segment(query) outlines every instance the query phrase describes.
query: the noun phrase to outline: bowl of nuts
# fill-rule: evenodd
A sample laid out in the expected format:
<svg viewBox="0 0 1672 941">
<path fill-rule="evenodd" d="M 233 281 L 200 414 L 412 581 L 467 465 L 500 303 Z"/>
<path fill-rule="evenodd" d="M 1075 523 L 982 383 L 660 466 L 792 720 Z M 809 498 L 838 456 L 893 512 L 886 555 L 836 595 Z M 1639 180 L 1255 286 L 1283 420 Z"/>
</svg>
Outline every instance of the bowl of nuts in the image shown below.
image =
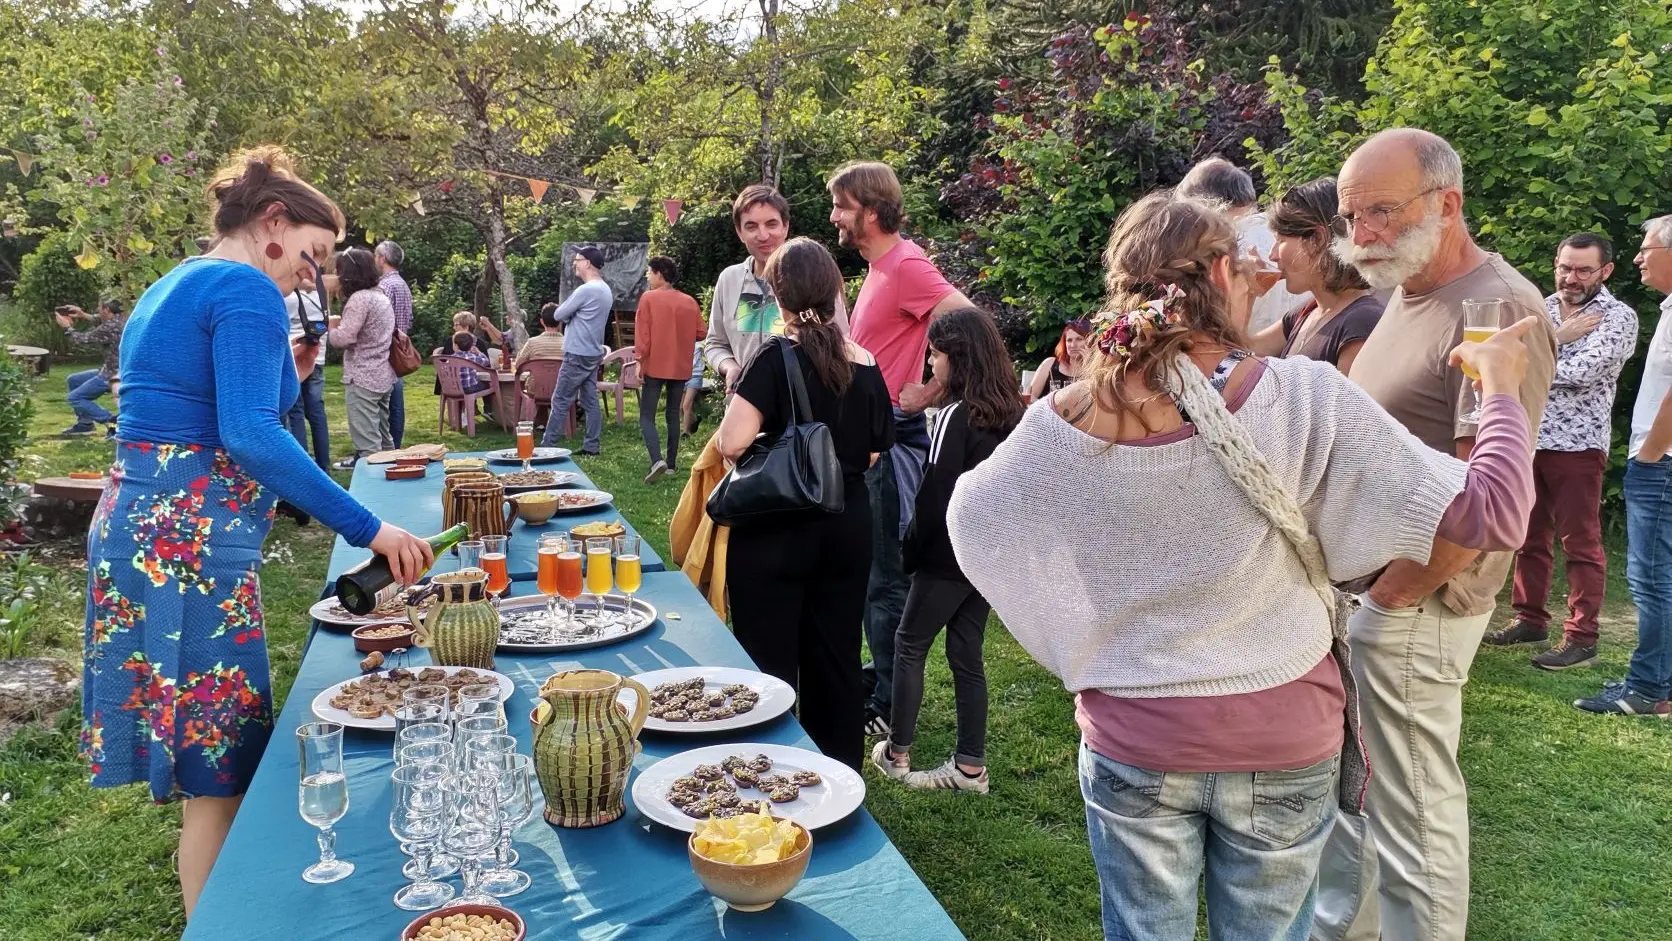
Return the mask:
<svg viewBox="0 0 1672 941">
<path fill-rule="evenodd" d="M 411 648 L 415 630 L 410 625 L 402 624 L 378 624 L 359 627 L 351 633 L 356 650 L 365 653 L 376 651 L 386 652 L 401 648 Z"/>
<path fill-rule="evenodd" d="M 526 935 L 526 927 L 520 916 L 510 909 L 495 905 L 457 904 L 436 912 L 422 914 L 408 925 L 401 935 L 401 941 L 523 941 Z"/>
</svg>

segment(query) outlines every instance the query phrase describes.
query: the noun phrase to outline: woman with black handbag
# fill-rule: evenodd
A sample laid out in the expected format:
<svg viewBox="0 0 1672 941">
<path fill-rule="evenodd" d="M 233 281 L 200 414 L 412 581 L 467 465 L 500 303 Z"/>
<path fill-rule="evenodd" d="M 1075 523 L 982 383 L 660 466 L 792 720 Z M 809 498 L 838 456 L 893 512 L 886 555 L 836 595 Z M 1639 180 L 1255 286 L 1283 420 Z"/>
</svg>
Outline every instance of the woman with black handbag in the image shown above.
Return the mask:
<svg viewBox="0 0 1672 941">
<path fill-rule="evenodd" d="M 827 498 L 803 503 L 804 508 L 732 516 L 727 573 L 735 636 L 760 668 L 797 688 L 802 725 L 822 752 L 858 770 L 863 760 L 863 700 L 860 665 L 861 626 L 871 554 L 871 517 L 863 473 L 893 441 L 892 411 L 882 375 L 870 353 L 846 339 L 835 323 L 834 299 L 842 288 L 841 273 L 825 247 L 809 239 L 796 238 L 781 246 L 768 261 L 765 274 L 782 308 L 787 337 L 770 342 L 747 364 L 718 432 L 721 454 L 748 467 L 765 462 L 760 451 L 787 434 L 808 447 L 811 460 L 799 469 L 816 477 L 822 448 L 832 449 L 840 469 L 842 500 Z"/>
</svg>

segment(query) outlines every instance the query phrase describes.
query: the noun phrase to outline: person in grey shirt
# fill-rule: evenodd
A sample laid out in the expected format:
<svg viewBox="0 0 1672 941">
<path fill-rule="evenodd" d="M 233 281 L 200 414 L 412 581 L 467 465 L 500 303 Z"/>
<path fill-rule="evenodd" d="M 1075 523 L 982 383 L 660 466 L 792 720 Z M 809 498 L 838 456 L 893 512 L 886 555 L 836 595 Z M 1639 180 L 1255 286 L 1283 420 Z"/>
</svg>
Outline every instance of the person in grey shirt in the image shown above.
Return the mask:
<svg viewBox="0 0 1672 941">
<path fill-rule="evenodd" d="M 553 397 L 551 413 L 541 442 L 545 446 L 552 445 L 570 408 L 578 401 L 585 417 L 585 438 L 580 454 L 595 455 L 601 450 L 602 414 L 597 388 L 597 373 L 604 354 L 604 334 L 614 299 L 613 292 L 602 276 L 604 254 L 596 247 L 586 246 L 577 250 L 573 263 L 574 271 L 582 282 L 558 308 L 553 316 L 557 323 L 567 324 L 564 335 L 564 358 Z"/>
</svg>

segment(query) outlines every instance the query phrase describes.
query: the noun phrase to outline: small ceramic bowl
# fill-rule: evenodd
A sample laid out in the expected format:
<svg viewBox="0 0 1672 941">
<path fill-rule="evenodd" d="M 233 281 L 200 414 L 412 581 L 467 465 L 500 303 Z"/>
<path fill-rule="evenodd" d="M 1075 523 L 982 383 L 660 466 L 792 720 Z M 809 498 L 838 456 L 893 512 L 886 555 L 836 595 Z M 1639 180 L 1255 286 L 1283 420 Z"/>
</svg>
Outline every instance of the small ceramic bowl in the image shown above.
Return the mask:
<svg viewBox="0 0 1672 941">
<path fill-rule="evenodd" d="M 457 458 L 443 460 L 445 474 L 450 474 L 468 471 L 483 471 L 487 469 L 487 461 L 480 458 Z"/>
<path fill-rule="evenodd" d="M 406 480 L 423 479 L 426 475 L 426 470 L 424 466 L 413 466 L 397 464 L 388 467 L 385 471 L 385 477 L 389 480 Z"/>
<path fill-rule="evenodd" d="M 395 461 L 394 465 L 398 467 L 415 467 L 426 468 L 430 461 L 426 458 L 402 458 Z"/>
<path fill-rule="evenodd" d="M 526 937 L 526 926 L 522 918 L 511 909 L 495 905 L 467 904 L 454 904 L 438 910 L 422 913 L 403 930 L 400 936 L 401 941 L 411 941 L 417 937 L 419 931 L 433 919 L 445 919 L 456 915 L 461 916 L 479 915 L 511 922 L 515 929 L 514 941 L 523 941 Z"/>
<path fill-rule="evenodd" d="M 519 517 L 528 525 L 542 525 L 549 521 L 559 507 L 559 495 L 554 491 L 536 491 L 513 496 L 509 498 L 516 505 Z"/>
<path fill-rule="evenodd" d="M 812 839 L 810 832 L 800 825 L 795 824 L 798 833 L 797 842 L 799 849 L 788 858 L 770 863 L 747 865 L 724 863 L 702 856 L 694 847 L 695 833 L 688 841 L 688 854 L 693 870 L 699 881 L 710 893 L 726 902 L 731 908 L 747 912 L 765 910 L 789 893 L 805 874 L 810 858 Z"/>
<path fill-rule="evenodd" d="M 351 634 L 356 650 L 365 653 L 376 651 L 390 651 L 401 648 L 409 648 L 413 646 L 414 631 L 411 627 L 398 624 L 374 624 L 356 628 Z M 369 636 L 375 633 L 382 634 L 388 632 L 385 636 Z M 395 633 L 392 628 L 400 628 L 400 633 Z"/>
</svg>

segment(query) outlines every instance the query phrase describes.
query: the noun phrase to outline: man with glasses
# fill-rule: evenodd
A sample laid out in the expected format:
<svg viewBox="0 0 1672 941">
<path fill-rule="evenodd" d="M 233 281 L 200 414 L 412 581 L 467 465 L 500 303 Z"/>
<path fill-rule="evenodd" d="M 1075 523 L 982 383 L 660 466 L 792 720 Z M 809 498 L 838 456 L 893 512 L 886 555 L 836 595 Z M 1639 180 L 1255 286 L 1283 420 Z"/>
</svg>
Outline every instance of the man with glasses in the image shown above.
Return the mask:
<svg viewBox="0 0 1672 941">
<path fill-rule="evenodd" d="M 1627 580 L 1638 611 L 1638 639 L 1625 680 L 1608 683 L 1597 695 L 1575 701 L 1575 706 L 1587 712 L 1668 718 L 1672 713 L 1668 700 L 1672 692 L 1672 523 L 1672 427 L 1672 214 L 1645 222 L 1642 245 L 1634 260 L 1644 285 L 1668 296 L 1661 304 L 1659 320 L 1647 354 L 1632 418 L 1627 467 L 1623 486 L 1627 521 Z"/>
<path fill-rule="evenodd" d="M 1457 761 L 1463 685 L 1512 562 L 1512 553 L 1480 553 L 1437 540 L 1425 565 L 1399 559 L 1377 576 L 1348 625 L 1366 749 L 1373 771 L 1365 796 L 1365 817 L 1343 814 L 1337 820 L 1321 865 L 1314 937 L 1352 941 L 1463 941 L 1469 917 L 1469 829 L 1465 783 Z M 1521 428 L 1529 452 L 1554 371 L 1555 342 L 1538 289 L 1503 259 L 1476 246 L 1465 223 L 1462 162 L 1453 148 L 1437 135 L 1411 128 L 1378 133 L 1351 155 L 1340 172 L 1334 252 L 1360 272 L 1373 288 L 1394 290 L 1381 319 L 1361 349 L 1349 376 L 1430 448 L 1465 458 L 1473 448 L 1479 419 L 1470 382 L 1447 358 L 1463 336 L 1466 300 L 1505 300 L 1500 328 L 1534 315 L 1540 323 L 1526 335 L 1529 365 L 1519 395 L 1530 421 Z"/>
<path fill-rule="evenodd" d="M 1566 562 L 1569 613 L 1560 641 L 1531 659 L 1535 667 L 1558 672 L 1596 659 L 1599 615 L 1605 588 L 1606 558 L 1601 537 L 1600 504 L 1611 434 L 1611 413 L 1618 377 L 1637 344 L 1638 319 L 1635 311 L 1610 293 L 1604 284 L 1614 270 L 1612 243 L 1595 233 L 1577 233 L 1562 240 L 1555 261 L 1557 291 L 1546 299 L 1546 310 L 1559 344 L 1554 381 L 1540 426 L 1534 462 L 1535 506 L 1529 521 L 1526 542 L 1516 556 L 1512 598 L 1517 617 L 1507 626 L 1486 636 L 1483 642 L 1497 647 L 1545 641 L 1551 619 L 1545 605 L 1553 570 L 1552 538 L 1559 533 Z"/>
</svg>

